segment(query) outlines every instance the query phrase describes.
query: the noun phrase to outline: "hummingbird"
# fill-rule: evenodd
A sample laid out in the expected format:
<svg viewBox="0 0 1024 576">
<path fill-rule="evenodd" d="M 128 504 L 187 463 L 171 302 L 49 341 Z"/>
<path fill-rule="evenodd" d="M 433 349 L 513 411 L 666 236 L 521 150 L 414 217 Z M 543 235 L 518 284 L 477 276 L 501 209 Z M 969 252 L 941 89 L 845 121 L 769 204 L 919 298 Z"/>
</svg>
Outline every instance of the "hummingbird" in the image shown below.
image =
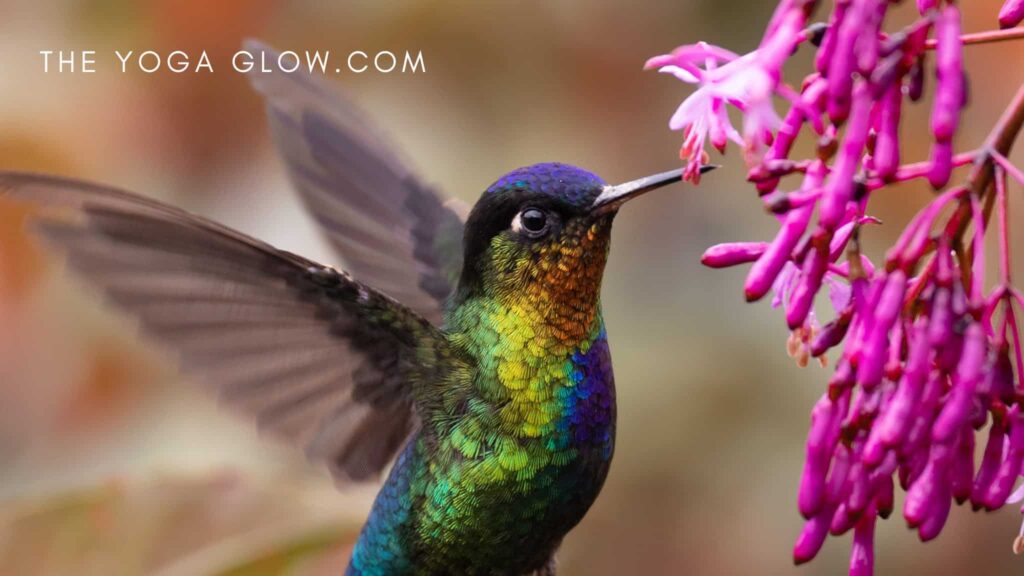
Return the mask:
<svg viewBox="0 0 1024 576">
<path fill-rule="evenodd" d="M 345 575 L 555 575 L 554 555 L 565 535 L 581 520 L 602 489 L 614 451 L 616 419 L 615 385 L 599 293 L 614 219 L 623 203 L 683 178 L 679 169 L 611 186 L 587 170 L 560 163 L 543 163 L 512 170 L 487 187 L 471 210 L 425 185 L 386 137 L 345 98 L 318 77 L 303 73 L 251 74 L 253 87 L 265 97 L 271 134 L 295 189 L 346 266 L 344 271 L 277 248 L 215 222 L 143 196 L 104 186 L 56 176 L 0 172 L 0 196 L 45 206 L 32 228 L 65 257 L 68 267 L 97 288 L 110 304 L 137 319 L 142 334 L 177 356 L 183 375 L 216 395 L 222 404 L 255 420 L 257 427 L 300 448 L 311 461 L 325 465 L 339 484 L 374 480 L 391 465 L 352 553 Z M 273 49 L 249 40 L 249 51 L 277 62 Z"/>
</svg>

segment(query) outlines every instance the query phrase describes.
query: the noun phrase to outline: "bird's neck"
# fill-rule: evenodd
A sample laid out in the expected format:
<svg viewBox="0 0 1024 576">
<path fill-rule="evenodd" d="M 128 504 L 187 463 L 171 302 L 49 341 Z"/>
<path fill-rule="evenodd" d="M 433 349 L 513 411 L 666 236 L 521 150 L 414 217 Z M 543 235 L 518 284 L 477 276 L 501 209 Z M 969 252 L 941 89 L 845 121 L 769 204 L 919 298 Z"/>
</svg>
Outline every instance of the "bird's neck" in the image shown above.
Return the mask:
<svg viewBox="0 0 1024 576">
<path fill-rule="evenodd" d="M 530 283 L 525 289 L 514 291 L 488 291 L 467 297 L 449 312 L 447 326 L 450 334 L 460 342 L 464 348 L 480 361 L 535 361 L 542 358 L 546 361 L 561 361 L 582 350 L 586 350 L 603 330 L 599 291 L 599 282 L 577 282 L 568 280 L 558 283 Z"/>
<path fill-rule="evenodd" d="M 607 365 L 607 346 L 597 289 L 589 296 L 585 290 L 553 295 L 558 298 L 519 298 L 508 300 L 486 297 L 468 299 L 451 314 L 450 336 L 476 360 L 478 368 L 477 389 L 489 405 L 497 407 L 500 426 L 523 438 L 553 439 L 567 448 L 575 433 L 566 427 L 576 410 L 580 391 L 601 389 L 595 397 L 611 393 L 610 365 L 605 373 L 591 372 L 587 365 Z M 609 414 L 594 414 L 602 422 L 609 422 Z M 590 421 L 580 425 L 591 426 Z"/>
</svg>

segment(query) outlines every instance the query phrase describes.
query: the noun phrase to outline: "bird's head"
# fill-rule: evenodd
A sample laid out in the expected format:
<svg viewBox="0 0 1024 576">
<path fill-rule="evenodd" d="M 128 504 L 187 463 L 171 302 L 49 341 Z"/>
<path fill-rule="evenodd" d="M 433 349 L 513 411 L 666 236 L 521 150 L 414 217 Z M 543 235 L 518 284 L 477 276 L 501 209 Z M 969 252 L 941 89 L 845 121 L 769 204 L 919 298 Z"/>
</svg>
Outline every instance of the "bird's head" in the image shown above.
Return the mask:
<svg viewBox="0 0 1024 576">
<path fill-rule="evenodd" d="M 596 300 L 608 251 L 612 221 L 618 210 L 625 202 L 644 193 L 681 180 L 681 170 L 666 172 L 611 187 L 590 171 L 559 163 L 544 163 L 517 169 L 501 177 L 484 192 L 472 210 L 466 223 L 464 242 L 464 264 L 459 291 L 462 298 L 476 295 L 496 298 L 507 302 L 520 300 L 524 297 L 546 301 L 562 301 L 573 307 Z"/>
</svg>

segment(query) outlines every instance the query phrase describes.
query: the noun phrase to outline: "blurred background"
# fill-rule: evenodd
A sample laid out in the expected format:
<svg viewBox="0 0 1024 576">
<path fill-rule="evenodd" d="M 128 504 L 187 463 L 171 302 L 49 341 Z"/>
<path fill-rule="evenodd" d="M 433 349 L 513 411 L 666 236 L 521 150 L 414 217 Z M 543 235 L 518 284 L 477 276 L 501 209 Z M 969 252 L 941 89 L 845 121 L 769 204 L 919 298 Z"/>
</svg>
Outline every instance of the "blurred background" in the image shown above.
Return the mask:
<svg viewBox="0 0 1024 576">
<path fill-rule="evenodd" d="M 744 52 L 755 48 L 775 2 L 736 0 L 497 2 L 254 1 L 0 0 L 0 168 L 49 172 L 95 180 L 150 195 L 214 218 L 287 249 L 339 266 L 291 192 L 269 140 L 260 99 L 228 64 L 244 37 L 258 37 L 283 50 L 423 52 L 427 74 L 340 73 L 333 79 L 399 142 L 428 181 L 469 202 L 509 168 L 555 159 L 589 168 L 613 183 L 676 166 L 680 135 L 668 131 L 667 120 L 689 88 L 668 77 L 640 70 L 646 58 L 701 39 Z M 339 574 L 377 486 L 336 491 L 325 472 L 309 467 L 298 455 L 259 436 L 182 382 L 162 352 L 138 340 L 132 322 L 111 312 L 23 233 L 25 210 L 5 203 L 0 206 L 0 575 L 204 575 Z M 794 503 L 810 409 L 830 373 L 815 364 L 802 370 L 786 355 L 784 318 L 766 303 L 746 305 L 741 295 L 745 270 L 710 271 L 698 263 L 703 249 L 719 241 L 768 239 L 777 227 L 755 199 L 738 154 L 732 150 L 698 189 L 678 187 L 631 204 L 618 219 L 604 287 L 604 307 L 615 359 L 619 396 L 619 437 L 614 464 L 601 499 L 565 542 L 559 558 L 563 574 L 827 575 L 846 573 L 849 538 L 829 541 L 818 560 L 797 569 L 789 553 L 802 524 Z M 937 542 L 921 546 L 897 514 L 878 528 L 878 574 L 1001 574 L 1024 567 L 1009 551 L 1021 519 L 1012 507 L 988 516 L 960 507 Z M 973 94 L 959 148 L 968 149 L 980 142 L 1024 76 L 1018 44 L 968 48 Z M 114 50 L 208 51 L 215 73 L 120 73 Z M 905 185 L 878 194 L 872 206 L 887 225 L 867 230 L 866 245 L 877 257 L 931 192 Z M 44 73 L 39 50 L 97 50 L 95 74 Z M 927 105 L 907 112 L 905 160 L 927 158 Z M 991 28 L 1001 0 L 965 3 L 967 32 Z M 801 78 L 810 62 L 804 53 L 792 64 L 793 79 Z M 904 2 L 900 13 L 908 19 L 913 3 Z"/>
</svg>

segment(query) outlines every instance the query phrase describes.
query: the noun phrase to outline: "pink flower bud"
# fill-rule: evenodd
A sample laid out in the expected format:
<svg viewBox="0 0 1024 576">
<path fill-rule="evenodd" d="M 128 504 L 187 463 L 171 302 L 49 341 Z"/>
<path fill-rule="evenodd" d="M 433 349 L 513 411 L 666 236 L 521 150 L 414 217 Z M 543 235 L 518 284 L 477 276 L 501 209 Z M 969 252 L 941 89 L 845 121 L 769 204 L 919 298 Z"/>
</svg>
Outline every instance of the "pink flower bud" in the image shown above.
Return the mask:
<svg viewBox="0 0 1024 576">
<path fill-rule="evenodd" d="M 798 565 L 805 563 L 813 559 L 820 550 L 827 536 L 832 515 L 832 509 L 824 509 L 814 517 L 806 522 L 794 546 L 793 553 L 794 563 Z"/>
<path fill-rule="evenodd" d="M 843 394 L 848 391 L 853 384 L 855 379 L 855 375 L 852 367 L 849 361 L 845 358 L 841 358 L 837 366 L 835 371 L 829 381 L 828 388 L 828 395 L 833 399 L 838 398 Z"/>
<path fill-rule="evenodd" d="M 902 322 L 897 321 L 892 332 L 887 358 L 884 369 L 884 379 L 896 382 L 901 378 L 903 370 L 904 336 L 903 334 L 904 326 Z"/>
<path fill-rule="evenodd" d="M 904 490 L 908 490 L 921 475 L 928 463 L 928 456 L 927 452 L 915 449 L 916 451 L 907 450 L 904 455 L 905 461 L 900 465 L 899 472 L 900 485 Z M 914 430 L 912 430 L 910 437 L 914 437 Z M 919 424 L 915 424 L 914 429 L 918 428 Z"/>
<path fill-rule="evenodd" d="M 883 19 L 888 8 L 889 0 L 875 0 L 871 2 L 863 2 L 864 19 L 863 26 L 859 33 L 855 52 L 858 73 L 868 78 L 877 67 L 879 52 L 879 44 L 878 37 Z"/>
<path fill-rule="evenodd" d="M 934 346 L 941 346 L 952 338 L 954 321 L 952 307 L 952 294 L 950 288 L 941 286 L 936 289 L 933 299 L 927 340 Z"/>
<path fill-rule="evenodd" d="M 947 520 L 951 507 L 951 500 L 947 483 L 940 484 L 941 493 L 937 494 L 933 502 L 933 507 L 929 512 L 928 516 L 922 521 L 918 528 L 919 537 L 923 543 L 935 538 L 939 535 Z"/>
<path fill-rule="evenodd" d="M 1009 353 L 1009 347 L 1004 344 L 995 354 L 986 370 L 986 374 L 979 392 L 994 400 L 997 399 L 1006 404 L 1012 404 L 1015 398 L 1013 366 Z"/>
<path fill-rule="evenodd" d="M 937 367 L 942 371 L 947 373 L 954 372 L 959 364 L 963 351 L 964 337 L 954 330 L 948 340 L 938 347 L 936 362 Z M 963 300 L 963 291 L 960 285 L 958 284 L 954 286 L 953 303 L 954 316 L 959 319 L 964 317 L 964 313 L 957 310 L 957 299 Z"/>
<path fill-rule="evenodd" d="M 831 62 L 835 53 L 841 27 L 850 6 L 851 2 L 837 2 L 831 16 L 828 27 L 824 34 L 821 44 L 817 52 L 815 63 L 816 68 L 821 75 L 829 75 Z"/>
<path fill-rule="evenodd" d="M 872 104 L 868 88 L 865 82 L 859 82 L 853 97 L 853 106 L 848 127 L 832 172 L 829 176 L 821 203 L 819 225 L 826 230 L 834 230 L 840 223 L 846 213 L 848 203 L 852 200 L 855 187 L 855 176 L 866 144 L 871 122 L 871 110 Z"/>
<path fill-rule="evenodd" d="M 850 558 L 849 576 L 873 576 L 874 554 L 873 544 L 876 515 L 872 510 L 863 516 L 856 526 Z"/>
<path fill-rule="evenodd" d="M 762 242 L 736 242 L 719 244 L 708 248 L 702 256 L 701 261 L 703 265 L 713 268 L 723 268 L 755 261 L 767 250 L 769 244 Z"/>
<path fill-rule="evenodd" d="M 813 304 L 814 298 L 821 286 L 829 262 L 827 244 L 823 242 L 820 245 L 809 251 L 805 259 L 800 280 L 791 297 L 786 313 L 787 323 L 791 329 L 795 329 L 803 325 Z"/>
<path fill-rule="evenodd" d="M 1005 29 L 1014 27 L 1021 23 L 1024 18 L 1024 0 L 1006 0 L 1001 9 L 998 16 L 1000 27 Z"/>
<path fill-rule="evenodd" d="M 830 260 L 834 261 L 840 257 L 845 249 L 854 232 L 857 228 L 866 224 L 882 224 L 879 219 L 872 217 L 861 217 L 852 219 L 838 228 L 833 236 L 829 246 Z M 862 264 L 867 268 L 871 265 L 866 256 L 862 255 Z M 848 271 L 849 262 L 843 262 L 842 269 Z M 864 271 L 870 275 L 873 271 L 873 267 L 869 270 Z"/>
<path fill-rule="evenodd" d="M 809 222 L 813 209 L 813 204 L 788 212 L 774 240 L 751 268 L 748 274 L 745 286 L 745 293 L 748 301 L 758 300 L 766 294 L 771 288 L 783 267 L 790 258 L 793 249 L 803 235 Z"/>
<path fill-rule="evenodd" d="M 845 499 L 848 495 L 850 486 L 849 477 L 849 473 L 852 466 L 852 457 L 850 449 L 841 443 L 836 448 L 826 487 L 826 500 L 829 502 L 839 502 Z"/>
<path fill-rule="evenodd" d="M 994 510 L 1004 505 L 1021 470 L 1021 465 L 1024 460 L 1024 416 L 1020 412 L 1019 407 L 1015 405 L 1008 414 L 1007 418 L 1009 423 L 1009 439 L 1007 452 L 984 499 L 984 503 L 987 509 Z"/>
<path fill-rule="evenodd" d="M 895 174 L 900 162 L 899 139 L 899 127 L 901 115 L 902 94 L 901 87 L 898 83 L 893 83 L 885 92 L 879 104 L 879 114 L 878 129 L 874 152 L 874 162 L 875 170 L 879 177 L 888 182 Z"/>
<path fill-rule="evenodd" d="M 932 433 L 932 440 L 939 443 L 950 443 L 958 435 L 967 421 L 986 356 L 986 335 L 980 323 L 974 322 L 967 329 L 962 353 L 956 376 L 953 380 L 953 388 L 933 426 Z"/>
<path fill-rule="evenodd" d="M 844 15 L 836 35 L 835 45 L 830 47 L 831 53 L 827 68 L 828 88 L 827 111 L 833 123 L 840 124 L 847 119 L 851 110 L 851 97 L 856 59 L 856 48 L 859 36 L 865 23 L 865 17 L 870 9 L 867 2 L 852 2 Z"/>
<path fill-rule="evenodd" d="M 838 440 L 840 426 L 845 408 L 845 402 L 832 400 L 825 394 L 816 404 L 811 414 L 811 426 L 807 437 L 805 466 L 801 479 L 798 500 L 798 507 L 804 518 L 811 518 L 820 511 L 824 501 L 826 478 L 833 451 Z"/>
<path fill-rule="evenodd" d="M 884 285 L 874 312 L 874 317 L 870 332 L 864 342 L 862 350 L 861 361 L 858 367 L 857 382 L 866 387 L 871 387 L 877 384 L 882 378 L 887 349 L 890 344 L 889 339 L 890 332 L 901 310 L 906 289 L 907 281 L 906 274 L 901 270 L 894 270 L 884 281 Z"/>
<path fill-rule="evenodd" d="M 914 266 L 925 253 L 931 238 L 931 228 L 935 219 L 947 204 L 963 197 L 969 191 L 964 187 L 955 187 L 941 194 L 924 209 L 918 212 L 904 230 L 896 244 L 889 251 L 886 259 L 906 268 Z M 948 285 L 953 277 L 952 270 L 953 265 L 950 256 L 948 245 L 940 247 L 939 256 L 940 277 L 944 279 L 942 285 Z"/>
<path fill-rule="evenodd" d="M 829 533 L 834 536 L 841 536 L 853 528 L 859 518 L 858 513 L 848 510 L 848 505 L 844 502 L 839 505 L 831 520 L 829 527 Z"/>
<path fill-rule="evenodd" d="M 904 506 L 904 515 L 910 527 L 917 527 L 930 515 L 934 506 L 934 501 L 940 497 L 937 475 L 930 464 L 917 480 L 913 482 L 907 494 Z"/>
<path fill-rule="evenodd" d="M 802 168 L 800 164 L 791 160 L 768 158 L 766 157 L 759 163 L 750 168 L 746 179 L 750 182 L 761 182 L 781 177 L 798 171 Z"/>
<path fill-rule="evenodd" d="M 938 370 L 931 370 L 927 379 L 920 399 L 915 406 L 911 416 L 913 420 L 905 439 L 899 446 L 899 454 L 904 460 L 904 470 L 901 468 L 901 480 L 905 488 L 914 482 L 929 461 L 929 455 L 928 448 L 931 437 L 931 429 L 936 415 L 938 402 L 944 393 L 947 386 L 948 377 Z M 902 476 L 905 471 L 906 475 Z"/>
<path fill-rule="evenodd" d="M 960 38 L 960 14 L 955 4 L 949 4 L 942 10 L 936 25 L 937 44 L 936 51 L 937 81 L 935 100 L 931 120 L 932 133 L 938 142 L 947 142 L 951 140 L 957 128 L 959 112 L 965 100 L 962 61 L 962 44 Z"/>
<path fill-rule="evenodd" d="M 953 163 L 953 148 L 950 142 L 945 142 L 937 141 L 932 146 L 928 179 L 933 188 L 937 190 L 943 188 L 949 181 L 952 173 Z"/>
<path fill-rule="evenodd" d="M 1006 423 L 1001 418 L 995 420 L 990 429 L 983 457 L 975 479 L 971 497 L 972 503 L 976 510 L 984 507 L 989 490 L 1002 462 L 1005 440 Z"/>
<path fill-rule="evenodd" d="M 935 516 L 942 515 L 941 522 L 945 523 L 945 517 L 942 511 L 944 503 L 948 506 L 950 498 L 948 481 L 946 477 L 947 468 L 952 460 L 953 452 L 949 446 L 938 444 L 934 444 L 931 449 L 927 466 L 908 491 L 904 507 L 904 516 L 909 526 L 918 527 Z M 949 514 L 947 506 L 944 514 Z"/>
<path fill-rule="evenodd" d="M 969 498 L 972 492 L 974 472 L 974 451 L 975 445 L 974 430 L 969 427 L 961 429 L 961 435 L 951 468 L 951 487 L 953 497 L 961 504 Z"/>
<path fill-rule="evenodd" d="M 863 349 L 869 339 L 874 321 L 873 311 L 877 305 L 885 281 L 878 281 L 862 278 L 854 281 L 852 285 L 853 301 L 855 305 L 855 321 L 852 327 L 851 332 L 844 350 L 844 358 L 858 363 Z"/>
<path fill-rule="evenodd" d="M 857 461 L 851 471 L 851 488 L 849 496 L 845 503 L 847 513 L 856 519 L 865 511 L 873 498 L 878 485 L 875 475 L 862 461 Z"/>
<path fill-rule="evenodd" d="M 845 336 L 848 330 L 853 313 L 852 306 L 845 310 L 834 320 L 823 326 L 811 344 L 810 352 L 812 357 L 819 357 L 833 347 L 839 344 Z"/>
</svg>

